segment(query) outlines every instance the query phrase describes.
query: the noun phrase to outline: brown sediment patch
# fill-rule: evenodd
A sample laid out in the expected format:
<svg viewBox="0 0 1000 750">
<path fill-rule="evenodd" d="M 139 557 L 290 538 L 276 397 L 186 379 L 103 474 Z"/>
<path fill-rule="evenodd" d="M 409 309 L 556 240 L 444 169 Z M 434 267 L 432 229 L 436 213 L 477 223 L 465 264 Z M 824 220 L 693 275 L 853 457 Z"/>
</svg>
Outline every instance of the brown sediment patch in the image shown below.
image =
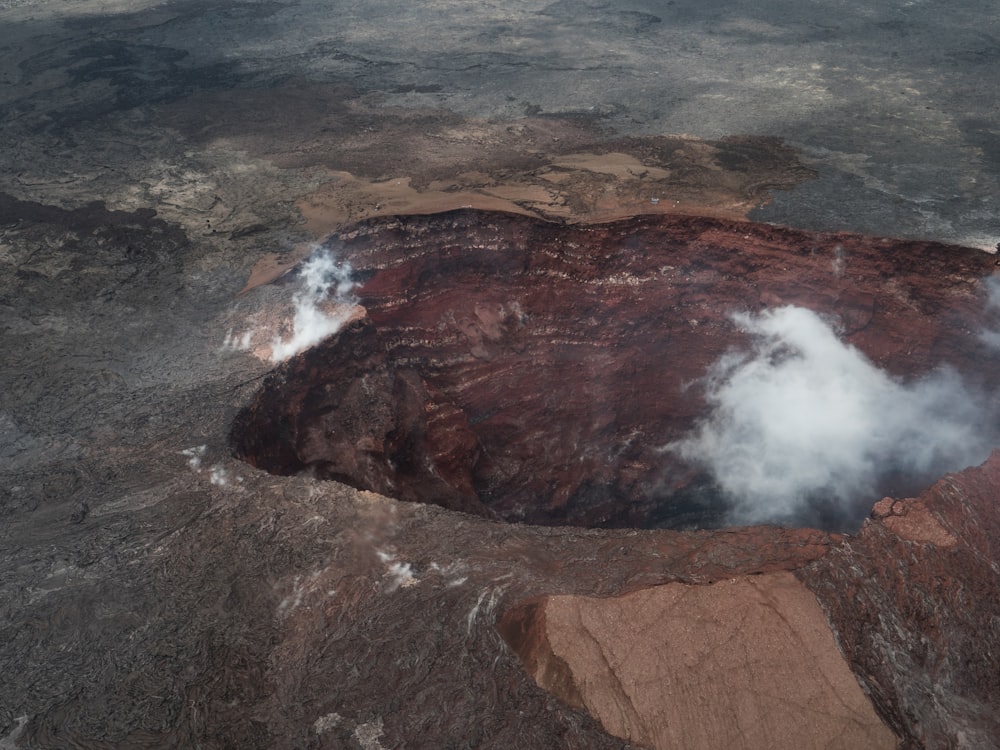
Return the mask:
<svg viewBox="0 0 1000 750">
<path fill-rule="evenodd" d="M 622 180 L 635 178 L 668 179 L 671 174 L 669 170 L 646 165 L 633 155 L 619 152 L 611 152 L 603 154 L 583 153 L 565 155 L 553 162 L 554 167 L 571 170 L 576 169 L 582 169 L 596 173 L 608 174 Z"/>
<path fill-rule="evenodd" d="M 321 237 L 359 220 L 385 215 L 422 215 L 462 208 L 502 211 L 570 223 L 602 223 L 645 214 L 687 214 L 734 220 L 745 219 L 750 210 L 768 201 L 770 188 L 790 188 L 808 174 L 793 163 L 790 151 L 775 141 L 759 138 L 711 143 L 690 138 L 661 136 L 656 138 L 589 144 L 593 150 L 533 155 L 542 162 L 527 170 L 477 169 L 426 183 L 410 175 L 375 181 L 344 172 L 333 173 L 333 180 L 301 200 L 298 205 L 310 233 Z M 741 170 L 723 165 L 735 163 L 731 148 L 753 151 Z M 639 154 L 616 150 L 631 148 Z"/>
<path fill-rule="evenodd" d="M 306 258 L 314 249 L 310 243 L 298 243 L 291 251 L 284 253 L 268 253 L 262 256 L 253 267 L 246 283 L 240 294 L 243 294 L 253 289 L 273 282 L 294 268 Z"/>
<path fill-rule="evenodd" d="M 315 236 L 322 237 L 340 228 L 364 219 L 380 216 L 403 215 L 428 215 L 461 208 L 508 212 L 526 215 L 537 214 L 542 206 L 555 206 L 559 195 L 555 190 L 550 194 L 535 192 L 529 196 L 526 191 L 519 195 L 503 190 L 513 186 L 495 186 L 491 195 L 485 184 L 464 188 L 460 180 L 447 183 L 436 189 L 418 190 L 411 186 L 412 177 L 404 177 L 376 182 L 357 177 L 345 171 L 331 175 L 336 179 L 299 201 L 298 207 L 306 222 L 306 229 Z M 525 205 L 540 207 L 533 211 Z"/>
</svg>

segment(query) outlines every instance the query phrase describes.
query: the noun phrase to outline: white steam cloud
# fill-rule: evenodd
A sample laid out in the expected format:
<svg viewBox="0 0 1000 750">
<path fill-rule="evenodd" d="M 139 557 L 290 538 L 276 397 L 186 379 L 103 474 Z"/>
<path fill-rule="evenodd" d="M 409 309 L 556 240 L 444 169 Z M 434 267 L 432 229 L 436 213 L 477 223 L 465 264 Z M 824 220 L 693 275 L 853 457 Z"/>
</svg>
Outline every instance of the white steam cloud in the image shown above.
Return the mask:
<svg viewBox="0 0 1000 750">
<path fill-rule="evenodd" d="M 356 312 L 356 299 L 352 292 L 355 285 L 351 278 L 352 270 L 348 263 L 338 263 L 328 249 L 318 248 L 298 268 L 300 286 L 287 308 L 268 309 L 254 313 L 250 320 L 251 326 L 241 333 L 230 330 L 223 341 L 223 350 L 251 351 L 256 357 L 278 363 L 318 343 L 339 330 Z"/>
<path fill-rule="evenodd" d="M 347 263 L 337 263 L 330 250 L 320 249 L 312 254 L 302 265 L 299 270 L 302 286 L 293 301 L 295 310 L 292 325 L 292 334 L 287 338 L 275 337 L 271 346 L 271 361 L 280 362 L 316 344 L 339 330 L 350 315 L 350 307 L 355 301 L 351 293 L 354 287 L 351 277 L 351 266 Z"/>
<path fill-rule="evenodd" d="M 861 504 L 873 501 L 881 483 L 891 474 L 927 482 L 943 473 L 984 461 L 992 445 L 982 397 L 968 388 L 953 370 L 941 369 L 920 380 L 906 384 L 878 369 L 857 349 L 841 342 L 828 324 L 808 309 L 786 306 L 754 316 L 740 315 L 734 319 L 754 337 L 750 353 L 725 355 L 706 377 L 708 414 L 691 435 L 664 448 L 709 471 L 732 505 L 731 523 L 788 522 L 802 517 L 819 498 L 849 513 Z"/>
<path fill-rule="evenodd" d="M 994 349 L 1000 349 L 1000 281 L 995 277 L 991 277 L 984 282 L 987 292 L 986 315 L 986 325 L 980 333 L 980 339 Z"/>
</svg>

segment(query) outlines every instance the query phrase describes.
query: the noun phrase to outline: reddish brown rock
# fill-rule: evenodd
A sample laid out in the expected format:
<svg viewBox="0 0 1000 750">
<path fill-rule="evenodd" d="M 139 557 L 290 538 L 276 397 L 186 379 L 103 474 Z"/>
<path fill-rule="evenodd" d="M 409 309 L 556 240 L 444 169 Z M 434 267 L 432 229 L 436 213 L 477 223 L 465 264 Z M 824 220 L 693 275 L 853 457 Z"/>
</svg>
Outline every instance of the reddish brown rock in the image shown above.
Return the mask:
<svg viewBox="0 0 1000 750">
<path fill-rule="evenodd" d="M 1000 452 L 995 452 L 983 466 L 944 477 L 917 499 L 881 501 L 858 535 L 835 547 L 829 554 L 796 573 L 820 599 L 837 634 L 840 645 L 882 716 L 914 748 L 988 748 L 1000 744 L 1000 563 Z"/>
<path fill-rule="evenodd" d="M 835 320 L 847 339 L 893 375 L 916 376 L 943 362 L 972 373 L 990 373 L 1000 360 L 976 335 L 986 293 L 980 281 L 994 270 L 993 259 L 981 252 L 929 243 L 897 242 L 850 235 L 820 235 L 761 225 L 688 217 L 644 217 L 602 225 L 568 227 L 508 214 L 456 212 L 441 215 L 372 220 L 331 242 L 365 280 L 358 294 L 370 317 L 278 369 L 237 422 L 232 435 L 239 456 L 278 474 L 305 470 L 405 499 L 417 499 L 536 523 L 615 526 L 717 526 L 724 509 L 699 475 L 661 447 L 689 430 L 705 406 L 696 383 L 727 349 L 746 342 L 730 315 L 787 304 L 804 305 Z"/>
<path fill-rule="evenodd" d="M 422 380 L 415 369 L 391 367 L 371 321 L 356 321 L 338 336 L 338 346 L 318 346 L 280 368 L 266 383 L 257 400 L 269 405 L 282 400 L 292 414 L 309 415 L 305 420 L 291 419 L 285 410 L 260 408 L 242 412 L 234 426 L 242 456 L 251 456 L 254 463 L 279 473 L 308 467 L 321 476 L 412 502 L 433 498 L 441 506 L 487 516 L 472 486 L 471 468 L 479 450 L 478 440 L 469 427 L 465 414 L 448 402 Z M 288 382 L 319 384 L 291 393 L 281 386 Z"/>
</svg>

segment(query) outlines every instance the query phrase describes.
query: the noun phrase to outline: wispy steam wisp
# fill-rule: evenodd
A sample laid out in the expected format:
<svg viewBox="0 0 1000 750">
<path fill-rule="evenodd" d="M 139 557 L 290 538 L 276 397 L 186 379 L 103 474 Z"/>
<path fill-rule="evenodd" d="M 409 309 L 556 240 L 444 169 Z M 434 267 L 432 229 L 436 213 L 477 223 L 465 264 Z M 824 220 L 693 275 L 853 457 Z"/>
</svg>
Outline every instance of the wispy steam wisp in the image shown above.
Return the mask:
<svg viewBox="0 0 1000 750">
<path fill-rule="evenodd" d="M 708 415 L 691 435 L 665 448 L 708 470 L 732 504 L 732 523 L 796 522 L 819 500 L 849 513 L 877 498 L 873 495 L 889 475 L 903 475 L 912 480 L 929 481 L 942 473 L 984 461 L 991 447 L 989 420 L 980 405 L 984 402 L 954 371 L 942 369 L 916 382 L 904 383 L 879 370 L 860 351 L 840 341 L 830 326 L 808 309 L 786 306 L 756 316 L 740 315 L 736 319 L 754 338 L 751 352 L 724 356 L 706 378 Z"/>
<path fill-rule="evenodd" d="M 985 285 L 987 292 L 986 317 L 986 324 L 980 333 L 980 339 L 985 343 L 995 349 L 1000 349 L 1000 281 L 995 276 L 986 280 Z"/>
<path fill-rule="evenodd" d="M 351 266 L 347 263 L 337 263 L 328 249 L 321 249 L 310 256 L 299 269 L 302 287 L 294 298 L 295 313 L 292 323 L 292 335 L 287 338 L 275 337 L 272 343 L 271 361 L 282 361 L 314 345 L 339 330 L 350 314 L 349 306 L 355 301 L 351 293 L 354 286 L 351 276 Z"/>
</svg>

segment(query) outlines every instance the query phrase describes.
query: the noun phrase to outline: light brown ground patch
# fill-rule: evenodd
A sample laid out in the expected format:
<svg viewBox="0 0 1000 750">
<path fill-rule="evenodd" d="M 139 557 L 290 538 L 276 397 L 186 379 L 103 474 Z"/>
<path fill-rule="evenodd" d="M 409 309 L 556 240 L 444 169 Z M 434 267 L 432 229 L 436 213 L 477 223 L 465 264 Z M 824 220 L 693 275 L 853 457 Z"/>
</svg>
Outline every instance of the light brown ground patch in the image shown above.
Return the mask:
<svg viewBox="0 0 1000 750">
<path fill-rule="evenodd" d="M 347 172 L 331 173 L 333 180 L 298 202 L 309 232 L 321 237 L 351 223 L 376 216 L 407 214 L 428 214 L 461 208 L 504 211 L 571 223 L 600 223 L 643 214 L 694 214 L 729 219 L 745 219 L 748 211 L 768 201 L 767 187 L 779 179 L 773 174 L 770 182 L 754 172 L 733 172 L 717 165 L 721 152 L 716 146 L 692 139 L 662 137 L 672 145 L 669 160 L 643 162 L 634 154 L 604 150 L 620 144 L 593 144 L 593 151 L 537 156 L 543 163 L 529 170 L 474 170 L 427 182 L 408 175 L 380 181 L 363 179 Z M 768 147 L 778 148 L 777 143 L 761 144 L 761 156 Z"/>
<path fill-rule="evenodd" d="M 712 141 L 673 135 L 613 139 L 600 131 L 598 121 L 534 116 L 511 121 L 476 120 L 440 110 L 383 107 L 377 95 L 360 96 L 347 85 L 297 82 L 268 88 L 197 95 L 163 107 L 162 120 L 192 140 L 220 144 L 269 160 L 280 168 L 308 172 L 310 186 L 297 202 L 308 232 L 317 238 L 357 221 L 379 215 L 433 213 L 465 207 L 513 212 L 573 223 L 604 222 L 638 214 L 681 213 L 743 219 L 751 209 L 767 203 L 772 189 L 788 189 L 815 175 L 799 161 L 795 151 L 774 138 L 738 137 Z"/>
</svg>

